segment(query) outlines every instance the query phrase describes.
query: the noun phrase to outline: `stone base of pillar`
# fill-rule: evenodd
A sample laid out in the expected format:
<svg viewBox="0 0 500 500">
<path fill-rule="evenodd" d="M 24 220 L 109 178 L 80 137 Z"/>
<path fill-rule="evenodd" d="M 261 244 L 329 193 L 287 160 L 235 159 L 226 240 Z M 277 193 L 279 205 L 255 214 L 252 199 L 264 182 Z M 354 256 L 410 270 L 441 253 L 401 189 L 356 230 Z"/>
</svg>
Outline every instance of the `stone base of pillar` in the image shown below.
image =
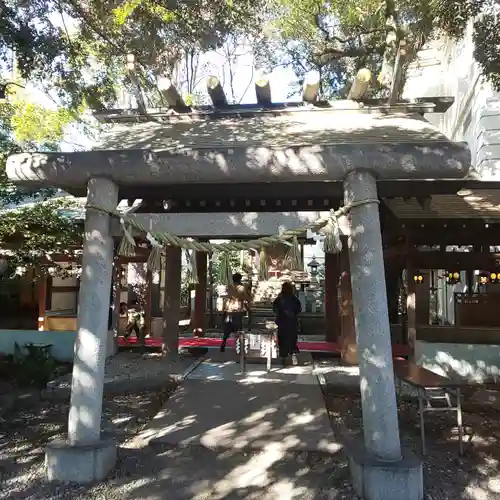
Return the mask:
<svg viewBox="0 0 500 500">
<path fill-rule="evenodd" d="M 47 445 L 45 455 L 45 468 L 46 476 L 49 481 L 59 481 L 64 482 L 87 483 L 103 480 L 114 467 L 117 460 L 117 444 L 115 439 L 111 437 L 102 436 L 100 441 L 96 443 L 88 445 L 70 445 L 66 440 L 54 440 Z"/>
<path fill-rule="evenodd" d="M 386 462 L 370 457 L 363 447 L 353 444 L 347 448 L 352 482 L 356 494 L 365 500 L 423 500 L 423 477 L 422 462 L 420 458 L 409 450 L 403 450 L 403 458 L 396 462 Z"/>
</svg>

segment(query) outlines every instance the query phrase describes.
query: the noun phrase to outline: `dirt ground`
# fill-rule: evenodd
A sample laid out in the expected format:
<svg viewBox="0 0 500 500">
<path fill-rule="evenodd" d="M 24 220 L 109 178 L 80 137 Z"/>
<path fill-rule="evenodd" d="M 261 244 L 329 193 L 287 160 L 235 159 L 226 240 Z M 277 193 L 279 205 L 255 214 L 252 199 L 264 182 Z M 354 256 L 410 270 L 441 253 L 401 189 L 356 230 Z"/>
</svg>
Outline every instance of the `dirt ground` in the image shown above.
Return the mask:
<svg viewBox="0 0 500 500">
<path fill-rule="evenodd" d="M 34 493 L 31 497 L 29 482 L 36 484 L 43 473 L 44 449 L 47 442 L 54 438 L 62 436 L 67 426 L 67 419 L 69 408 L 69 401 L 57 402 L 43 401 L 29 409 L 14 410 L 5 414 L 0 422 L 0 498 L 45 498 Z M 123 395 L 105 397 L 103 409 L 103 428 L 113 429 L 118 441 L 122 443 L 135 435 L 161 408 L 175 388 L 175 384 L 171 381 L 163 390 L 133 392 Z"/>
<path fill-rule="evenodd" d="M 498 445 L 500 434 L 500 411 L 471 403 L 471 399 L 466 396 L 463 407 L 465 432 L 464 456 L 459 455 L 456 414 L 452 412 L 427 413 L 425 423 L 427 453 L 424 459 L 424 484 L 427 500 L 463 499 L 472 500 L 491 500 L 500 498 L 500 449 Z M 325 399 L 336 436 L 352 436 L 361 435 L 361 404 L 359 391 L 355 389 L 326 386 L 325 391 Z M 420 433 L 417 402 L 407 399 L 400 401 L 399 410 L 400 433 L 404 444 L 420 454 Z"/>
<path fill-rule="evenodd" d="M 208 498 L 205 493 L 194 494 L 193 484 L 208 485 L 210 478 L 233 474 L 238 468 L 238 459 L 250 461 L 250 457 L 233 457 L 217 456 L 206 450 L 187 449 L 181 450 L 121 449 L 119 464 L 106 482 L 88 488 L 75 485 L 48 485 L 43 480 L 44 446 L 50 439 L 61 436 L 67 425 L 68 401 L 58 403 L 43 401 L 28 410 L 10 411 L 0 419 L 0 499 L 32 500 L 91 499 L 177 499 Z M 424 459 L 425 500 L 500 500 L 500 449 L 497 444 L 500 433 L 500 411 L 473 402 L 466 396 L 464 405 L 465 453 L 461 458 L 458 452 L 456 421 L 452 412 L 426 414 L 427 455 Z M 314 465 L 308 464 L 309 473 L 304 474 L 305 467 L 297 458 L 279 461 L 274 474 L 283 481 L 291 477 L 303 482 L 304 493 L 299 496 L 303 499 L 357 500 L 350 486 L 349 474 L 344 454 L 340 452 L 339 456 L 314 458 Z M 172 383 L 160 391 L 143 391 L 105 398 L 103 417 L 103 428 L 113 429 L 120 443 L 128 442 L 161 409 L 176 385 Z M 336 438 L 340 440 L 361 434 L 361 407 L 359 391 L 352 387 L 324 386 L 325 400 Z M 420 453 L 420 434 L 416 401 L 402 400 L 400 404 L 400 432 L 405 445 Z M 263 488 L 253 492 L 240 492 L 224 499 L 282 498 Z M 152 487 L 158 492 L 151 495 Z"/>
</svg>

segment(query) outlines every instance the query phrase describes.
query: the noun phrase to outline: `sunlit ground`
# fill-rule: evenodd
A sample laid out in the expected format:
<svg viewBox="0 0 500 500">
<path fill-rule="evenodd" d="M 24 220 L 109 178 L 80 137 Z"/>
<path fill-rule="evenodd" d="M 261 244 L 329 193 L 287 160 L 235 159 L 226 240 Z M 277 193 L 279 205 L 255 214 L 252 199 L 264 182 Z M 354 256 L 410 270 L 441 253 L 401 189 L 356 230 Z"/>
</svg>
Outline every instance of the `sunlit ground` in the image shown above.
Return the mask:
<svg viewBox="0 0 500 500">
<path fill-rule="evenodd" d="M 257 450 L 232 448 L 216 450 L 200 446 L 175 447 L 163 444 L 144 446 L 135 439 L 148 420 L 157 414 L 168 391 L 161 394 L 154 392 L 108 398 L 105 407 L 105 425 L 114 427 L 121 443 L 119 464 L 104 483 L 89 486 L 47 485 L 43 478 L 43 449 L 47 440 L 61 433 L 66 425 L 67 403 L 44 404 L 40 407 L 7 415 L 0 425 L 0 499 L 73 499 L 223 500 L 270 500 L 301 499 L 356 500 L 350 484 L 347 462 L 341 447 L 335 454 L 301 451 L 284 452 L 272 443 Z M 464 406 L 465 440 L 465 456 L 459 458 L 456 423 L 452 413 L 426 414 L 426 431 L 428 450 L 424 463 L 425 487 L 428 500 L 491 500 L 500 498 L 500 476 L 498 438 L 500 434 L 500 411 L 477 403 L 466 394 Z M 333 376 L 325 363 L 318 370 L 330 384 L 325 389 L 325 398 L 336 440 L 340 443 L 347 437 L 361 434 L 361 412 L 355 369 L 343 368 Z M 416 403 L 405 400 L 400 405 L 400 427 L 405 444 L 418 452 L 420 436 Z M 279 378 L 280 367 L 267 374 L 262 365 L 246 375 L 256 379 Z M 265 419 L 267 405 L 244 424 L 257 430 Z M 292 379 L 301 376 L 301 368 L 285 368 Z M 301 425 L 314 425 L 314 419 Z M 293 424 L 299 426 L 301 422 L 292 420 Z M 192 414 L 194 421 L 201 416 Z"/>
<path fill-rule="evenodd" d="M 500 498 L 500 474 L 499 470 L 500 450 L 498 446 L 498 438 L 500 434 L 500 411 L 477 404 L 470 397 L 465 399 L 464 407 L 464 422 L 466 434 L 464 442 L 465 454 L 460 458 L 458 451 L 458 433 L 455 413 L 449 412 L 427 413 L 425 423 L 427 454 L 424 460 L 424 487 L 429 499 L 435 500 L 448 499 L 491 500 Z M 355 436 L 361 434 L 361 409 L 359 391 L 344 387 L 330 387 L 325 390 L 325 397 L 333 426 L 337 434 Z M 399 414 L 400 430 L 405 445 L 420 453 L 420 433 L 416 401 L 406 399 L 400 402 Z"/>
</svg>

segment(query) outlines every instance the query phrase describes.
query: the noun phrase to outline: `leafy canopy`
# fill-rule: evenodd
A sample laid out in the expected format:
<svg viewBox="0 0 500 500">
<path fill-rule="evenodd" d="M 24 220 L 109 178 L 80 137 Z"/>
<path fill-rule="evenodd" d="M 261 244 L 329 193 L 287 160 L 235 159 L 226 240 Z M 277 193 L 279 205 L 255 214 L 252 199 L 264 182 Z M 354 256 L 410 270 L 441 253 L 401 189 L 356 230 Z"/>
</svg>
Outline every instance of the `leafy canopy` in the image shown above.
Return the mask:
<svg viewBox="0 0 500 500">
<path fill-rule="evenodd" d="M 444 33 L 454 38 L 462 37 L 468 25 L 472 22 L 476 58 L 485 76 L 500 91 L 500 32 L 498 2 L 494 0 L 301 0 L 38 0 L 0 0 L 0 65 L 7 70 L 16 69 L 24 80 L 36 81 L 42 87 L 56 92 L 62 106 L 57 110 L 49 110 L 23 99 L 0 103 L 0 209 L 25 197 L 26 192 L 13 186 L 6 180 L 4 164 L 8 155 L 16 151 L 57 149 L 65 127 L 85 106 L 98 110 L 115 103 L 118 89 L 131 86 L 123 67 L 127 54 L 134 53 L 139 69 L 139 77 L 151 100 L 155 96 L 158 76 L 170 76 L 186 54 L 210 50 L 221 46 L 228 38 L 244 34 L 255 42 L 259 56 L 258 65 L 262 67 L 284 65 L 292 67 L 300 84 L 308 72 L 314 69 L 320 72 L 323 97 L 343 95 L 349 86 L 351 77 L 360 67 L 368 67 L 379 77 L 372 90 L 379 95 L 387 91 L 386 74 L 391 74 L 399 40 L 405 39 L 409 45 L 409 63 L 421 47 L 434 36 Z M 18 262 L 33 262 L 33 254 L 59 250 L 80 237 L 72 222 L 60 214 L 58 203 L 53 201 L 39 206 L 1 214 L 0 247 L 15 247 Z M 50 191 L 36 193 L 41 198 L 47 197 Z"/>
<path fill-rule="evenodd" d="M 257 30 L 261 7 L 265 0 L 173 0 L 162 1 L 146 0 L 59 0 L 55 3 L 44 0 L 0 0 L 0 57 L 8 67 L 14 50 L 22 77 L 42 81 L 58 90 L 60 100 L 67 106 L 76 109 L 83 104 L 97 110 L 114 103 L 118 88 L 131 88 L 124 69 L 127 54 L 134 54 L 140 70 L 141 83 L 146 90 L 154 90 L 159 75 L 170 76 L 187 49 L 205 51 L 221 46 L 230 34 L 241 32 L 246 33 Z"/>
<path fill-rule="evenodd" d="M 270 0 L 273 4 L 273 13 L 267 38 L 262 45 L 262 55 L 270 65 L 283 65 L 291 67 L 301 82 L 308 71 L 317 70 L 326 82 L 322 90 L 323 96 L 329 97 L 345 93 L 350 78 L 360 67 L 368 67 L 378 78 L 374 92 L 383 94 L 388 83 L 383 74 L 391 74 L 399 40 L 406 39 L 409 52 L 405 70 L 425 43 L 435 36 L 445 34 L 456 39 L 463 36 L 469 23 L 473 23 L 475 57 L 485 76 L 500 91 L 500 14 L 493 0 L 360 0 L 356 1 L 334 0 L 327 2 L 320 0 Z"/>
<path fill-rule="evenodd" d="M 60 109 L 50 110 L 11 94 L 8 101 L 0 101 L 0 208 L 2 215 L 0 222 L 0 248 L 14 252 L 10 261 L 19 266 L 36 265 L 44 254 L 65 250 L 80 241 L 81 235 L 77 224 L 60 211 L 69 208 L 66 201 L 47 201 L 13 211 L 4 210 L 30 197 L 34 200 L 48 200 L 54 191 L 46 190 L 30 194 L 8 182 L 5 173 L 5 161 L 10 154 L 21 151 L 56 150 L 66 127 L 86 106 L 96 111 L 115 103 L 118 89 L 130 87 L 124 67 L 127 54 L 133 53 L 138 64 L 141 83 L 150 96 L 154 95 L 158 75 L 170 75 L 186 51 L 204 51 L 220 46 L 231 33 L 247 33 L 257 28 L 256 17 L 262 0 L 192 0 L 180 1 L 126 0 L 29 0 L 0 0 L 0 63 L 2 68 L 17 74 L 25 81 L 35 82 L 60 102 Z"/>
<path fill-rule="evenodd" d="M 54 191 L 49 189 L 31 193 L 10 183 L 6 176 L 5 163 L 9 155 L 24 150 L 56 150 L 63 136 L 65 126 L 72 122 L 72 114 L 64 109 L 50 110 L 29 101 L 21 95 L 11 95 L 8 101 L 0 102 L 0 254 L 7 256 L 12 267 L 27 267 L 39 269 L 43 257 L 52 252 L 62 252 L 81 242 L 81 226 L 72 218 L 68 216 L 68 212 L 74 209 L 73 204 L 63 198 L 53 199 Z M 14 208 L 20 203 L 20 208 Z"/>
</svg>

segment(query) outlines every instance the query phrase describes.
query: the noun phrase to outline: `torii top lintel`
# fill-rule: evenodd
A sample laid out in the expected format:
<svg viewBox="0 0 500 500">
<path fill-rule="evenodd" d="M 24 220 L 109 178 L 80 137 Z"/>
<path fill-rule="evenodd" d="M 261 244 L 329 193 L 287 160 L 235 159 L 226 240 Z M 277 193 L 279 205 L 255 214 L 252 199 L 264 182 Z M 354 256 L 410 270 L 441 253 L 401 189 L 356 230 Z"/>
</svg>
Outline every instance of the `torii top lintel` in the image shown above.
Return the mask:
<svg viewBox="0 0 500 500">
<path fill-rule="evenodd" d="M 216 117 L 200 114 L 170 116 L 165 121 L 154 117 L 110 124 L 92 150 L 80 152 L 30 153 L 12 155 L 7 162 L 7 176 L 14 182 L 32 186 L 43 185 L 61 188 L 73 193 L 82 193 L 90 177 L 107 177 L 124 187 L 198 184 L 341 181 L 353 170 L 368 169 L 380 180 L 463 179 L 469 172 L 471 157 L 467 147 L 449 140 L 410 106 L 359 108 L 353 103 L 341 109 L 289 109 L 275 113 L 229 114 Z"/>
</svg>

